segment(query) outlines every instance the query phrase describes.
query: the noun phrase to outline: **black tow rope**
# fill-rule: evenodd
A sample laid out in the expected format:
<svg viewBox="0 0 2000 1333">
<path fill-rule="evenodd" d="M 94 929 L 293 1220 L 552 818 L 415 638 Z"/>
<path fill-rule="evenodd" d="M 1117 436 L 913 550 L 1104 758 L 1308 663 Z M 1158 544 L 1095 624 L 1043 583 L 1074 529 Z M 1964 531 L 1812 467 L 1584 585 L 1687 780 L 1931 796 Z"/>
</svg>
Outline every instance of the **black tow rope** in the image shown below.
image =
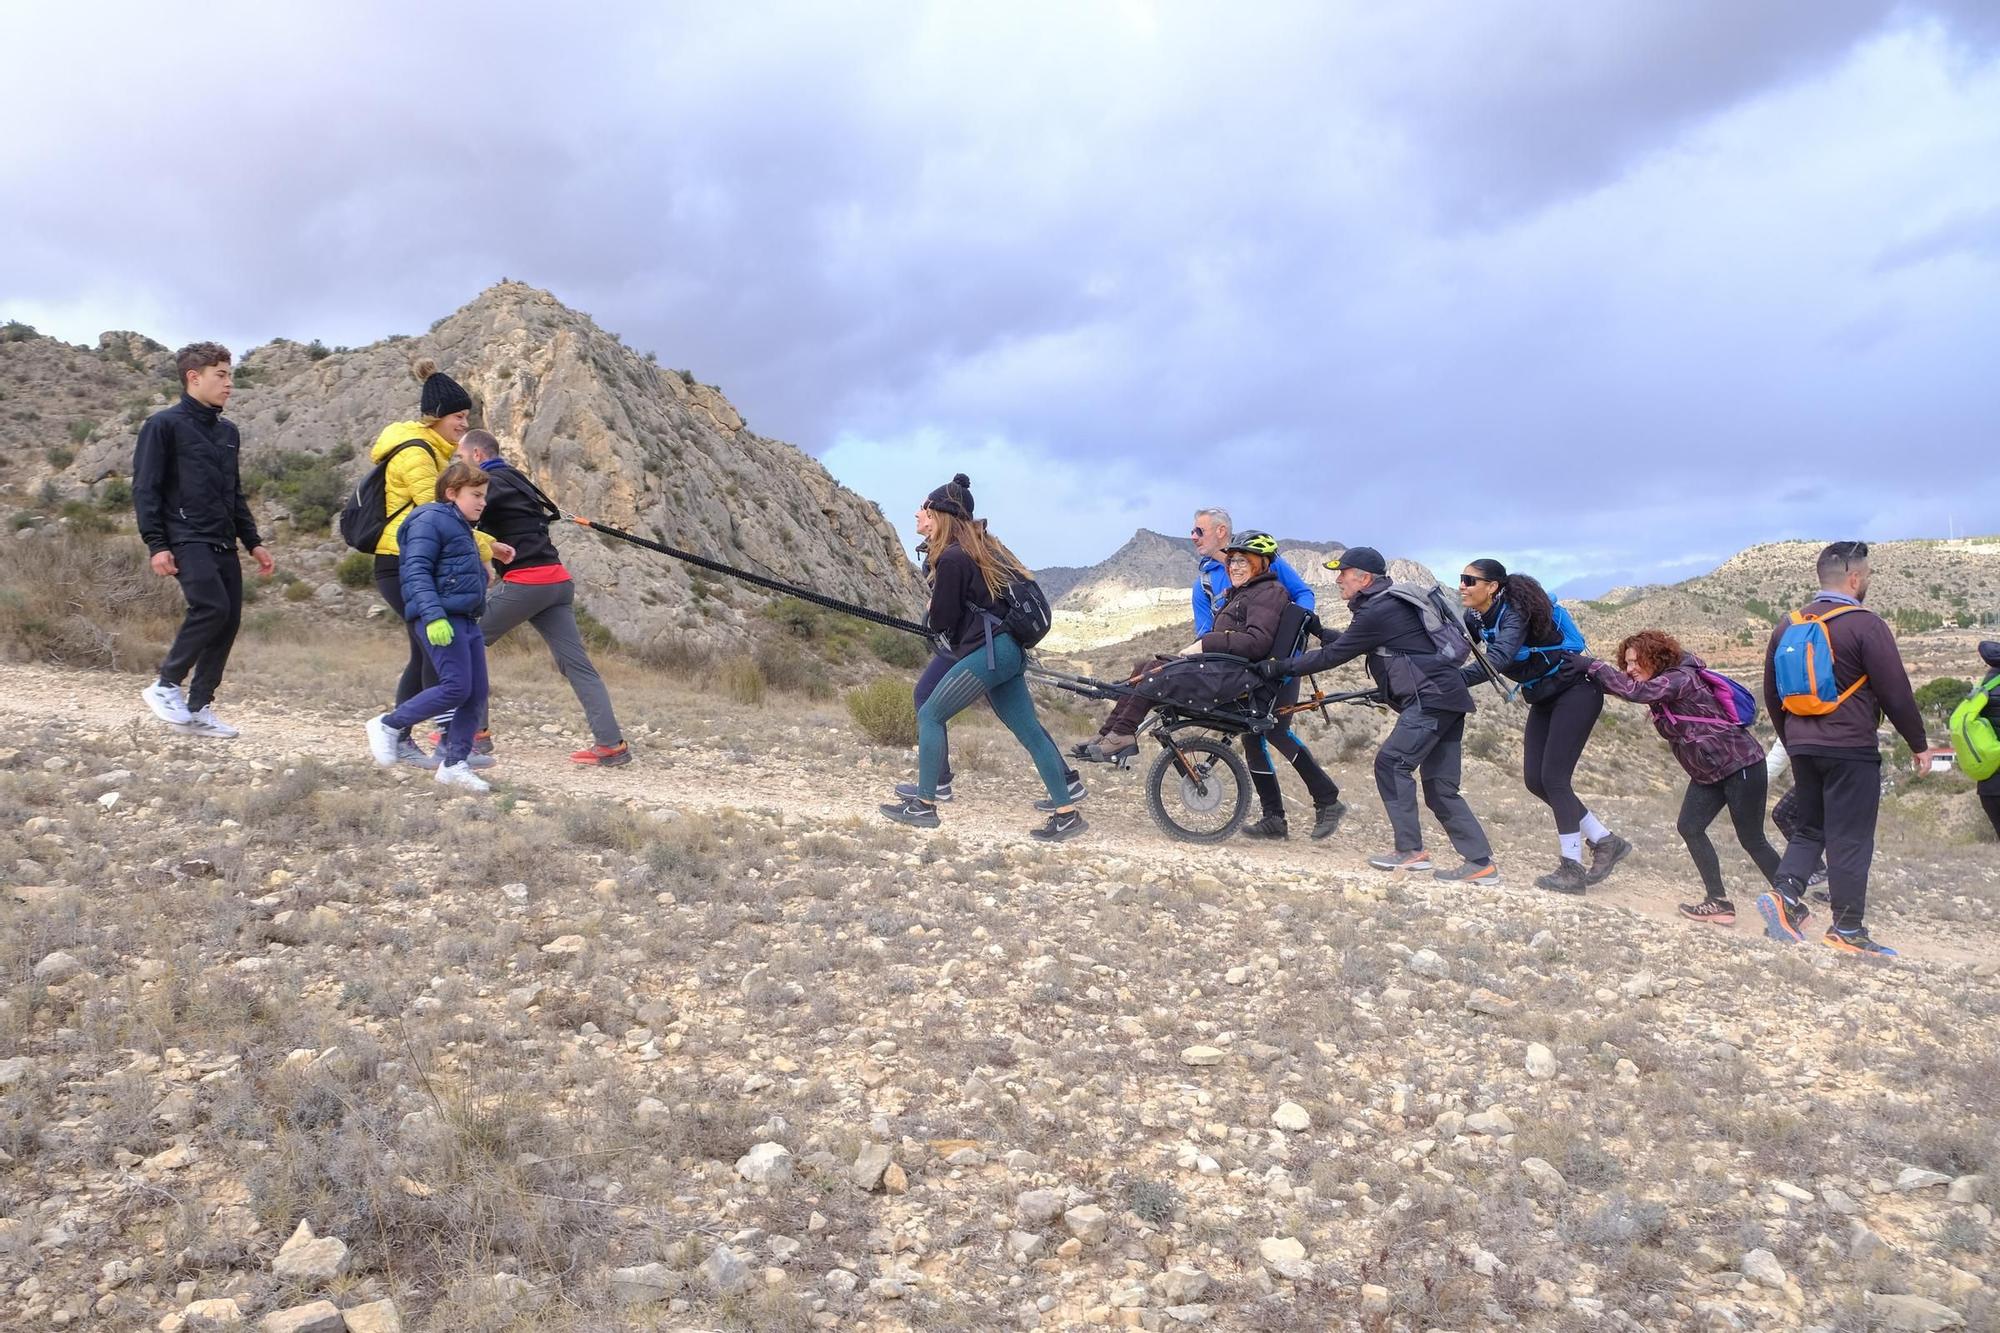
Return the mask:
<svg viewBox="0 0 2000 1333">
<path fill-rule="evenodd" d="M 570 516 L 572 522 L 588 530 L 724 575 L 731 577 L 889 628 L 917 635 L 929 641 L 935 636 L 924 625 L 841 600 L 812 590 L 744 570 L 580 516 Z"/>
</svg>

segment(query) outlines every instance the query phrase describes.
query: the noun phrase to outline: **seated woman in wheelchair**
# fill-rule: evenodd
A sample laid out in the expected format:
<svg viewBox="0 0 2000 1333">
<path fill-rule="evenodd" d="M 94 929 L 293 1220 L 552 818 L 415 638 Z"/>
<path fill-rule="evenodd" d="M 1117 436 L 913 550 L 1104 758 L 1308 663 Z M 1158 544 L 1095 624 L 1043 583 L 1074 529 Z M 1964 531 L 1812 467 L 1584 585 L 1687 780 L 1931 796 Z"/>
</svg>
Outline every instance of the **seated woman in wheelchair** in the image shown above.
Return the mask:
<svg viewBox="0 0 2000 1333">
<path fill-rule="evenodd" d="M 1212 628 L 1175 657 L 1158 657 L 1127 679 L 1136 685 L 1175 661 L 1203 653 L 1227 653 L 1255 661 L 1271 655 L 1279 623 L 1292 599 L 1286 589 L 1269 571 L 1277 548 L 1276 540 L 1261 531 L 1247 531 L 1232 538 L 1223 553 L 1232 586 Z M 1136 692 L 1118 702 L 1096 739 L 1074 748 L 1076 757 L 1110 763 L 1137 753 L 1136 732 L 1154 705 L 1154 701 Z"/>
</svg>

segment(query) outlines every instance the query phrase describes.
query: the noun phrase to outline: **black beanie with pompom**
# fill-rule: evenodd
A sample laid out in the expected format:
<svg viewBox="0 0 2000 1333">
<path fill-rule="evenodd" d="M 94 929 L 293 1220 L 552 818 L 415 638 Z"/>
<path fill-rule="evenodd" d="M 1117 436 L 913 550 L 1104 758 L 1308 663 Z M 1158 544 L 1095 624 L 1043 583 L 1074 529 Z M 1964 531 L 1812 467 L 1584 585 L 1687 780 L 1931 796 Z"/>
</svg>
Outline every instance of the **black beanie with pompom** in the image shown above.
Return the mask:
<svg viewBox="0 0 2000 1333">
<path fill-rule="evenodd" d="M 437 370 L 435 361 L 424 359 L 413 364 L 412 375 L 422 384 L 420 415 L 429 418 L 440 418 L 472 409 L 473 404 L 469 394 L 457 381 Z"/>
<path fill-rule="evenodd" d="M 948 482 L 932 491 L 925 502 L 926 508 L 964 519 L 972 519 L 974 512 L 974 499 L 970 489 L 971 484 L 966 474 L 958 473 Z"/>
</svg>

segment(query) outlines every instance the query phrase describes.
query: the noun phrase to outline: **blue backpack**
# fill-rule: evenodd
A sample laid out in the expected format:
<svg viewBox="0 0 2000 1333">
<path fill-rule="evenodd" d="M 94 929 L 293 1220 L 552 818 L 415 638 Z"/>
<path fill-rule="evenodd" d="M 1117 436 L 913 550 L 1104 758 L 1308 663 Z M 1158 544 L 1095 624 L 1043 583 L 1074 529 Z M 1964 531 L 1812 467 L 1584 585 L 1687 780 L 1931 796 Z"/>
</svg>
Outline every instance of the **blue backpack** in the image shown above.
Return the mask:
<svg viewBox="0 0 2000 1333">
<path fill-rule="evenodd" d="M 1584 651 L 1587 646 L 1585 638 L 1571 615 L 1561 604 L 1551 601 L 1553 625 L 1558 635 L 1558 642 L 1542 645 L 1524 645 L 1514 654 L 1513 661 L 1524 662 L 1534 655 L 1540 655 L 1547 666 L 1541 674 L 1517 685 L 1507 693 L 1509 698 L 1527 690 L 1561 669 L 1562 659 L 1556 654 L 1572 654 Z M 1494 628 L 1481 629 L 1481 637 L 1490 643 L 1498 637 L 1498 625 L 1502 617 L 1496 615 Z"/>
</svg>

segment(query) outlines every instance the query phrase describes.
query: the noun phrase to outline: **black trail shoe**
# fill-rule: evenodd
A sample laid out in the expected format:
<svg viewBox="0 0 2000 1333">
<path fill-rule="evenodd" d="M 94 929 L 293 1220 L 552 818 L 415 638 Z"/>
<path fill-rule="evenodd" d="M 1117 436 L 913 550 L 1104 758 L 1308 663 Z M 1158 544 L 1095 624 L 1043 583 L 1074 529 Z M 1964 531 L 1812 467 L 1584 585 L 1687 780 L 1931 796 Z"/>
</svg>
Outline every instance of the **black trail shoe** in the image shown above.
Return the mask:
<svg viewBox="0 0 2000 1333">
<path fill-rule="evenodd" d="M 1280 840 L 1288 838 L 1288 822 L 1285 816 L 1278 814 L 1264 816 L 1257 821 L 1244 826 L 1241 831 L 1242 836 L 1253 839 Z"/>
<path fill-rule="evenodd" d="M 1046 824 L 1030 831 L 1030 836 L 1044 842 L 1056 842 L 1068 840 L 1085 832 L 1088 826 L 1079 813 L 1071 811 L 1066 813 L 1052 813 Z"/>
<path fill-rule="evenodd" d="M 1552 892 L 1570 895 L 1582 895 L 1586 890 L 1588 882 L 1587 874 L 1581 862 L 1566 857 L 1561 859 L 1555 870 L 1534 880 L 1536 887 Z"/>
<path fill-rule="evenodd" d="M 897 803 L 879 805 L 882 814 L 893 821 L 915 827 L 933 829 L 939 827 L 940 823 L 935 805 L 912 797 Z"/>
<path fill-rule="evenodd" d="M 1315 808 L 1315 822 L 1310 835 L 1313 841 L 1322 840 L 1336 832 L 1349 807 L 1343 802 L 1336 800 L 1331 804 Z"/>
</svg>

